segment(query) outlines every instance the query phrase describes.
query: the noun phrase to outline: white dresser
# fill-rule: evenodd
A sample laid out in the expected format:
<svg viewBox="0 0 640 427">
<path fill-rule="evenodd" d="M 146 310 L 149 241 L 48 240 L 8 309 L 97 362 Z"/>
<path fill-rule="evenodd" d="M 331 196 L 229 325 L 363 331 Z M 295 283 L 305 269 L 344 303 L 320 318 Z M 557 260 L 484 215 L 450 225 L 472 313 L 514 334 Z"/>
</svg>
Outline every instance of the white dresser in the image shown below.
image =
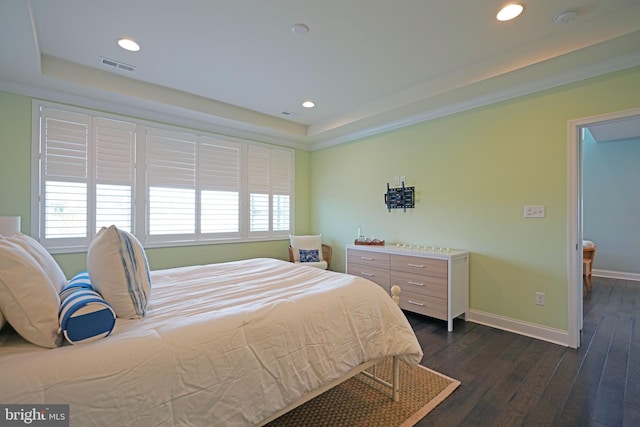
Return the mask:
<svg viewBox="0 0 640 427">
<path fill-rule="evenodd" d="M 392 246 L 347 245 L 346 273 L 367 278 L 381 286 L 389 293 L 392 286 L 397 285 L 401 288 L 400 299 L 400 307 L 405 310 L 448 321 L 448 331 L 453 331 L 453 319 L 459 316 L 468 313 L 469 253 L 465 251 L 451 250 L 412 249 Z"/>
</svg>

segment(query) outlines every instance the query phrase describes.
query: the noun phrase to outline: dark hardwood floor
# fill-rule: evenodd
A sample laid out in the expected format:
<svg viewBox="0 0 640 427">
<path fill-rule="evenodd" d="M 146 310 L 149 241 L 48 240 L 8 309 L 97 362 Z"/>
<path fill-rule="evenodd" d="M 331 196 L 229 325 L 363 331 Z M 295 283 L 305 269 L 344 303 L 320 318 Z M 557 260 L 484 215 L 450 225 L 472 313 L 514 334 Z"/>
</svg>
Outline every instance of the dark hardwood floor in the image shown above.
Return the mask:
<svg viewBox="0 0 640 427">
<path fill-rule="evenodd" d="M 461 381 L 461 386 L 448 398 L 416 425 L 423 426 L 640 426 L 640 282 L 594 277 L 593 291 L 584 298 L 584 324 L 580 349 L 572 349 L 457 319 L 452 333 L 448 333 L 444 322 L 406 313 L 423 347 L 424 357 L 421 364 Z"/>
</svg>

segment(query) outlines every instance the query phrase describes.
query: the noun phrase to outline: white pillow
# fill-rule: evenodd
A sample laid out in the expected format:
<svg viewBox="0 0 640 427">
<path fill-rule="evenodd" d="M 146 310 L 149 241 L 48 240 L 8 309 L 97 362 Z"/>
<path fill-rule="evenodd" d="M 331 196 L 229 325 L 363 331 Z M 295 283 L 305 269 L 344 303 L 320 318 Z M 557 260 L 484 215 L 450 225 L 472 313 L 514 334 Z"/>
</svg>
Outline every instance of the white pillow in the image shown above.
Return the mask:
<svg viewBox="0 0 640 427">
<path fill-rule="evenodd" d="M 48 251 L 35 239 L 19 232 L 10 237 L 7 237 L 7 240 L 22 247 L 29 255 L 31 255 L 42 268 L 56 288 L 58 292 L 67 284 L 67 280 L 63 272 L 57 263 Z"/>
<path fill-rule="evenodd" d="M 322 250 L 322 242 L 321 235 L 304 235 L 298 236 L 294 235 L 290 235 L 290 244 L 292 248 L 292 253 L 294 258 L 294 262 L 300 262 L 300 249 L 310 250 L 317 249 L 319 256 L 319 261 L 324 261 Z"/>
<path fill-rule="evenodd" d="M 147 259 L 143 248 L 139 241 L 131 234 L 112 225 L 108 228 L 103 227 L 97 234 L 89 247 L 87 257 L 87 268 L 93 286 L 112 307 L 118 317 L 135 319 L 144 317 L 151 288 L 151 283 Z"/>
<path fill-rule="evenodd" d="M 57 291 L 45 272 L 38 264 L 35 259 L 19 246 L 0 237 L 0 309 L 7 320 L 23 338 L 33 343 L 44 347 L 53 348 L 59 346 L 62 339 L 58 331 L 58 312 L 60 303 Z"/>
</svg>

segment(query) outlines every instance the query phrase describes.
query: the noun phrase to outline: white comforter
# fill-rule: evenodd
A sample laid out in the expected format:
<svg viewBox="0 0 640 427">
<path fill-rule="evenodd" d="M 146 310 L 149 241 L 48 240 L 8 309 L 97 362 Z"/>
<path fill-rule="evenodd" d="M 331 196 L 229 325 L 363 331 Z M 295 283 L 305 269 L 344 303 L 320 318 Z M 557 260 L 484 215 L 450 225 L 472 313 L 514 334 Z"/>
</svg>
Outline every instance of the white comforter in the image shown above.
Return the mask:
<svg viewBox="0 0 640 427">
<path fill-rule="evenodd" d="M 380 287 L 362 278 L 306 267 L 271 259 L 254 259 L 245 261 L 152 271 L 152 293 L 146 317 L 141 320 L 118 319 L 112 335 L 100 341 L 52 349 L 39 348 L 14 335 L 0 346 L 0 403 L 70 403 L 71 425 L 186 426 L 254 425 L 300 397 L 365 361 L 387 355 L 400 355 L 403 361 L 415 366 L 421 358 L 422 351 L 404 315 Z"/>
</svg>

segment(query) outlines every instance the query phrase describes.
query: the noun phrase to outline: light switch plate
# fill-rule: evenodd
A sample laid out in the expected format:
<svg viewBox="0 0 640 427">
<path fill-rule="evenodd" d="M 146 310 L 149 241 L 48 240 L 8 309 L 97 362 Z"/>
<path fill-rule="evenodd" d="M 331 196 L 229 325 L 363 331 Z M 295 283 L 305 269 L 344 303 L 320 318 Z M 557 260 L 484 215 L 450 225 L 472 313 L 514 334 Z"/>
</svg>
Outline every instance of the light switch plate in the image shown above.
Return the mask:
<svg viewBox="0 0 640 427">
<path fill-rule="evenodd" d="M 545 216 L 545 206 L 543 205 L 525 205 L 524 208 L 524 217 L 527 218 L 544 218 Z"/>
</svg>

